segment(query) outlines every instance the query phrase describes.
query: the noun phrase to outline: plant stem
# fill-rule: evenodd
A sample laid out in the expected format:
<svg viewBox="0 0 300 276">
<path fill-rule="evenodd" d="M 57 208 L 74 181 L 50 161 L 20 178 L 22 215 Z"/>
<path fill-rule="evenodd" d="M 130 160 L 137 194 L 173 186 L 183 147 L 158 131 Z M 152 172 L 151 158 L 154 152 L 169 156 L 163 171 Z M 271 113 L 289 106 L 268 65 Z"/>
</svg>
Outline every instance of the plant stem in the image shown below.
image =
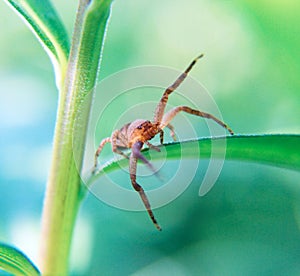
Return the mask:
<svg viewBox="0 0 300 276">
<path fill-rule="evenodd" d="M 42 236 L 40 252 L 40 269 L 44 275 L 66 275 L 68 270 L 68 262 L 73 230 L 80 200 L 80 175 L 90 109 L 92 104 L 93 90 L 96 82 L 106 26 L 110 12 L 111 0 L 81 0 L 79 5 L 70 56 L 66 76 L 65 84 L 61 90 L 60 98 L 54 138 L 54 145 L 51 169 L 47 185 L 42 221 Z"/>
</svg>

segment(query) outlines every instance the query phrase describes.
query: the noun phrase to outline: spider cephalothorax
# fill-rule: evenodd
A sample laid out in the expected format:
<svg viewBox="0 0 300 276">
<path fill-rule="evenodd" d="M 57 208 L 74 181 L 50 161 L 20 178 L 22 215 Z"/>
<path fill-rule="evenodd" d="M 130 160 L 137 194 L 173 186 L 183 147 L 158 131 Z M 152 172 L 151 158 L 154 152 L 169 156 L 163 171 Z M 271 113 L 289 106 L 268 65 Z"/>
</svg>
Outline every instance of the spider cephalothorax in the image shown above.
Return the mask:
<svg viewBox="0 0 300 276">
<path fill-rule="evenodd" d="M 130 159 L 129 168 L 131 182 L 134 188 L 139 194 L 154 224 L 159 231 L 161 229 L 154 216 L 148 199 L 143 189 L 136 181 L 136 177 L 137 159 L 139 159 L 145 163 L 154 173 L 155 171 L 151 163 L 141 154 L 141 150 L 144 144 L 157 151 L 160 151 L 158 147 L 151 144 L 149 141 L 158 134 L 160 134 L 160 142 L 163 143 L 163 129 L 166 127 L 170 129 L 170 133 L 173 139 L 176 140 L 173 126 L 169 124 L 177 114 L 182 111 L 194 115 L 213 120 L 220 125 L 228 130 L 231 135 L 233 132 L 226 124 L 210 114 L 184 106 L 173 107 L 171 110 L 164 114 L 169 95 L 183 82 L 194 65 L 203 55 L 202 54 L 195 59 L 194 59 L 188 67 L 177 79 L 173 84 L 166 89 L 156 108 L 154 118 L 152 122 L 148 120 L 138 119 L 130 123 L 126 124 L 120 129 L 113 132 L 111 136 L 102 140 L 95 154 L 95 163 L 94 172 L 97 167 L 97 161 L 100 153 L 105 144 L 109 142 L 112 144 L 112 151 Z M 129 157 L 121 151 L 122 148 L 131 148 L 132 150 Z"/>
</svg>

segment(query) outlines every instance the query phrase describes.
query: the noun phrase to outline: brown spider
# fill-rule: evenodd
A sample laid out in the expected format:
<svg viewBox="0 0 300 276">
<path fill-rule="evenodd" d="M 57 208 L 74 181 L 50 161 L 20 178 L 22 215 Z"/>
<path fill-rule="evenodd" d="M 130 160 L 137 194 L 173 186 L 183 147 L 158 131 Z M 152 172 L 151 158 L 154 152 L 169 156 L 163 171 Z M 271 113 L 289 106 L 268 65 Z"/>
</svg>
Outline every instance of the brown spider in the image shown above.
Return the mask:
<svg viewBox="0 0 300 276">
<path fill-rule="evenodd" d="M 181 111 L 198 116 L 214 120 L 217 123 L 228 130 L 231 135 L 233 135 L 233 131 L 223 122 L 212 115 L 186 106 L 179 106 L 173 108 L 165 114 L 164 113 L 169 95 L 181 84 L 197 61 L 199 59 L 204 56 L 202 54 L 195 59 L 194 59 L 184 72 L 179 76 L 173 84 L 166 89 L 156 108 L 154 118 L 152 122 L 148 120 L 138 119 L 132 122 L 126 124 L 120 129 L 113 132 L 111 136 L 102 140 L 95 154 L 95 161 L 94 172 L 96 171 L 97 165 L 97 161 L 101 151 L 106 143 L 110 142 L 112 145 L 112 151 L 121 155 L 126 158 L 129 158 L 129 165 L 130 177 L 133 188 L 138 192 L 142 200 L 153 223 L 159 231 L 161 228 L 157 222 L 151 209 L 151 207 L 147 197 L 143 189 L 136 181 L 137 158 L 143 162 L 153 171 L 155 171 L 152 165 L 140 152 L 145 143 L 150 148 L 160 152 L 160 149 L 149 142 L 147 142 L 160 133 L 160 143 L 163 144 L 163 136 L 164 134 L 163 129 L 166 127 L 170 129 L 172 138 L 175 142 L 176 139 L 173 126 L 169 124 L 173 118 Z M 131 148 L 132 151 L 129 157 L 120 150 L 123 148 Z"/>
</svg>

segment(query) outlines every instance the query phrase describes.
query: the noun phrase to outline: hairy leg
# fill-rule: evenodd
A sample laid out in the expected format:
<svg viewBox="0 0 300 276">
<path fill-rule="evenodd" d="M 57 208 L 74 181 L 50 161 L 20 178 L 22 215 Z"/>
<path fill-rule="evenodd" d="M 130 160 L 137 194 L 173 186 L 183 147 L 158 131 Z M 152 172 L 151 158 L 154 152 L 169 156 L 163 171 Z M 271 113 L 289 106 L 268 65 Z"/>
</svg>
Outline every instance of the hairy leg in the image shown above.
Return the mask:
<svg viewBox="0 0 300 276">
<path fill-rule="evenodd" d="M 161 151 L 159 147 L 156 146 L 147 141 L 145 143 L 149 148 L 154 150 L 158 152 L 160 152 Z"/>
<path fill-rule="evenodd" d="M 152 211 L 149 201 L 143 189 L 136 181 L 136 179 L 137 159 L 141 156 L 137 153 L 140 153 L 140 149 L 142 148 L 142 143 L 138 142 L 134 144 L 132 149 L 132 153 L 130 157 L 130 167 L 129 165 L 130 173 L 130 177 L 133 188 L 138 192 L 149 215 L 153 223 L 158 230 L 161 230 L 161 228 L 157 222 Z"/>
<path fill-rule="evenodd" d="M 173 141 L 177 141 L 176 135 L 175 134 L 174 127 L 170 124 L 169 123 L 166 127 L 170 129 L 170 134 L 173 140 Z M 160 143 L 163 144 L 164 138 L 164 132 L 161 128 L 160 133 Z"/>
<path fill-rule="evenodd" d="M 161 129 L 159 133 L 160 133 L 160 144 L 163 144 L 164 138 L 164 131 Z"/>
<path fill-rule="evenodd" d="M 176 89 L 177 89 L 187 76 L 190 71 L 197 61 L 199 59 L 204 56 L 203 55 L 202 53 L 201 55 L 194 59 L 184 72 L 177 78 L 175 82 L 166 89 L 159 103 L 156 108 L 155 113 L 154 119 L 154 123 L 160 123 L 162 119 L 164 113 L 165 107 L 167 103 L 169 95 Z"/>
<path fill-rule="evenodd" d="M 122 141 L 120 138 L 122 138 L 122 136 L 119 130 L 115 130 L 112 135 L 111 139 L 112 147 L 112 151 L 123 156 L 124 157 L 128 159 L 129 158 L 125 153 L 118 149 L 117 141 L 118 139 Z M 123 143 L 121 146 L 127 147 L 127 146 L 124 142 L 124 146 Z"/>
<path fill-rule="evenodd" d="M 191 108 L 186 106 L 179 106 L 172 109 L 164 115 L 160 127 L 163 128 L 167 126 L 168 126 L 169 122 L 180 112 L 182 111 L 193 115 L 199 116 L 204 118 L 211 119 L 217 123 L 224 128 L 228 130 L 231 135 L 233 135 L 234 134 L 231 128 L 226 124 L 214 116 L 208 113 L 207 113 L 197 110 Z"/>
<path fill-rule="evenodd" d="M 150 170 L 157 176 L 158 176 L 158 173 L 150 162 L 144 157 L 140 151 L 142 149 L 143 143 L 139 142 L 137 142 L 133 145 L 132 150 L 132 156 L 133 154 L 135 158 L 139 159 L 146 165 L 147 165 Z"/>
<path fill-rule="evenodd" d="M 175 136 L 175 131 L 174 127 L 170 124 L 166 125 L 166 127 L 170 129 L 170 134 L 173 140 L 173 141 L 177 141 L 176 134 Z"/>
<path fill-rule="evenodd" d="M 95 172 L 98 165 L 98 158 L 105 144 L 111 142 L 111 141 L 110 137 L 106 137 L 108 138 L 105 138 L 101 141 L 95 154 L 94 167 L 93 172 Z"/>
</svg>

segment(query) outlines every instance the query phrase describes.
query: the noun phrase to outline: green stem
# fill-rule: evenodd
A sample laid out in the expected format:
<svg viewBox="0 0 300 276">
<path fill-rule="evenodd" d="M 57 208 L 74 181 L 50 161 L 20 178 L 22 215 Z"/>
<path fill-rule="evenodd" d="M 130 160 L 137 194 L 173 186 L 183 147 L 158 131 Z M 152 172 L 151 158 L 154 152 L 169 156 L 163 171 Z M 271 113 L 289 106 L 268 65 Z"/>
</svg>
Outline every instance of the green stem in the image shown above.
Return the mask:
<svg viewBox="0 0 300 276">
<path fill-rule="evenodd" d="M 111 0 L 95 0 L 93 1 L 81 0 L 79 4 L 73 40 L 66 77 L 65 84 L 61 91 L 54 140 L 54 145 L 51 170 L 47 186 L 42 222 L 42 236 L 40 254 L 40 269 L 44 275 L 66 275 L 68 270 L 68 263 L 70 247 L 74 225 L 80 201 L 80 172 L 82 164 L 83 155 L 86 136 L 86 130 L 88 123 L 93 91 L 96 82 L 105 31 L 110 12 Z"/>
</svg>

